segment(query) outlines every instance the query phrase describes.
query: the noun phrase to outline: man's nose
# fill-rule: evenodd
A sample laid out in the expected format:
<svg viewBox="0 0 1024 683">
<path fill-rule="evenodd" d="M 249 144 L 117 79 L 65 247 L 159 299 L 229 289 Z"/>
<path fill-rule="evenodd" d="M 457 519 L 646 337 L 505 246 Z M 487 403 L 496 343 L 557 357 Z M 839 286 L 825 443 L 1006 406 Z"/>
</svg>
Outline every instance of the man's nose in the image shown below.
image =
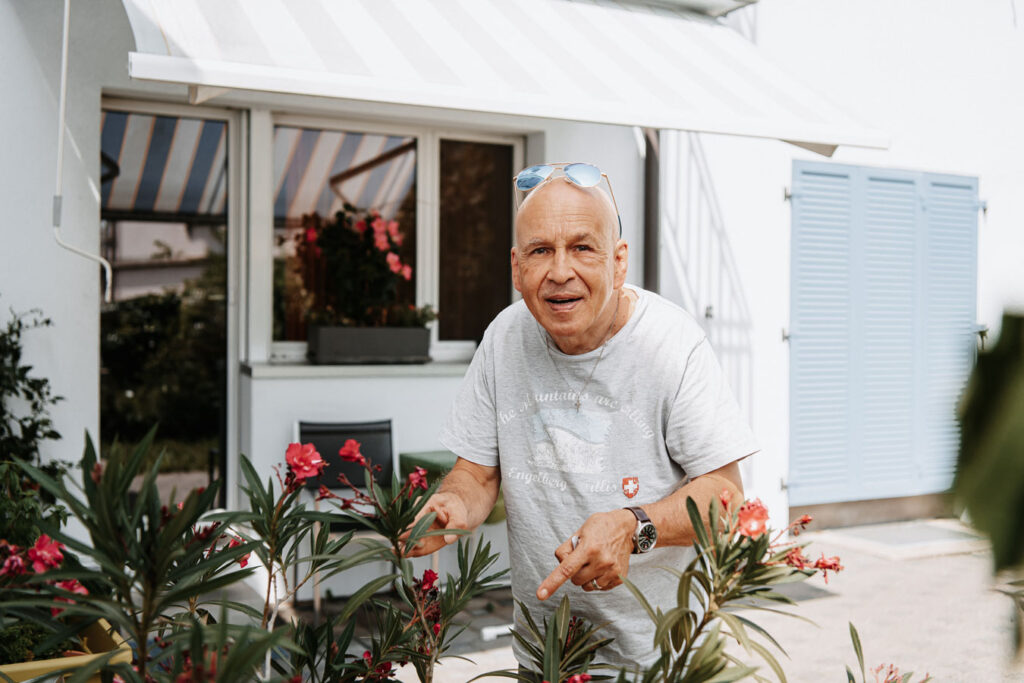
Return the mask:
<svg viewBox="0 0 1024 683">
<path fill-rule="evenodd" d="M 549 270 L 548 277 L 555 283 L 562 284 L 572 279 L 575 275 L 572 261 L 567 251 L 563 249 L 556 249 L 554 253 L 552 262 Z"/>
</svg>

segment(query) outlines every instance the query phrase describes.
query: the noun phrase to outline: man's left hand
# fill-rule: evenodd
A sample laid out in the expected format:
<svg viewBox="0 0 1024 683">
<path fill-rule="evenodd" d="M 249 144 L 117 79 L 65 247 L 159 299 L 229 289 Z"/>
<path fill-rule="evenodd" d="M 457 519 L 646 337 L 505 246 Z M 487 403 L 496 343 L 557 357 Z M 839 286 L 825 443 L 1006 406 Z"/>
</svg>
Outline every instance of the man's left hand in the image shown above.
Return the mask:
<svg viewBox="0 0 1024 683">
<path fill-rule="evenodd" d="M 578 538 L 578 544 L 574 550 L 571 538 L 566 540 L 556 549 L 555 554 L 560 563 L 540 585 L 536 593 L 538 600 L 544 600 L 551 596 L 564 582 L 569 581 L 587 591 L 611 589 L 621 584 L 628 573 L 630 555 L 633 549 L 632 536 L 636 526 L 636 518 L 629 510 L 621 509 L 591 515 L 575 534 Z"/>
</svg>

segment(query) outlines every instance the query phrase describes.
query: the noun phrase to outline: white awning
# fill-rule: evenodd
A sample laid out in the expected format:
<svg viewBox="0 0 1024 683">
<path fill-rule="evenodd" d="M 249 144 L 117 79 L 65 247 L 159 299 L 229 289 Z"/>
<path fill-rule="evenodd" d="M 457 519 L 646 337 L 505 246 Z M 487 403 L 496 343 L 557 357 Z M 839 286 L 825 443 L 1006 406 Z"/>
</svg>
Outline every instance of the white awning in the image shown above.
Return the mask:
<svg viewBox="0 0 1024 683">
<path fill-rule="evenodd" d="M 853 120 L 847 113 L 767 62 L 756 47 L 730 28 L 702 15 L 666 7 L 621 4 L 592 0 L 230 0 L 123 0 L 137 45 L 128 58 L 132 78 L 190 84 L 200 99 L 231 89 L 285 93 L 517 115 L 781 139 L 829 154 L 836 145 L 886 147 L 885 137 Z"/>
</svg>

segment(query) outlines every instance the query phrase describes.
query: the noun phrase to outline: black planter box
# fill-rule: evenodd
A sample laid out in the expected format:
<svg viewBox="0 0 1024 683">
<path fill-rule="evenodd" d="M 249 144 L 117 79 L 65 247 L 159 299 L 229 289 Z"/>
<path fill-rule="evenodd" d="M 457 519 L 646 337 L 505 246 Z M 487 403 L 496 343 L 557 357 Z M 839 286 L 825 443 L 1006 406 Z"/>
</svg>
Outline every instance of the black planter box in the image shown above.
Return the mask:
<svg viewBox="0 0 1024 683">
<path fill-rule="evenodd" d="M 412 364 L 429 362 L 430 330 L 425 327 L 352 327 L 309 325 L 307 340 L 308 347 L 307 354 L 309 361 L 316 364 Z"/>
</svg>

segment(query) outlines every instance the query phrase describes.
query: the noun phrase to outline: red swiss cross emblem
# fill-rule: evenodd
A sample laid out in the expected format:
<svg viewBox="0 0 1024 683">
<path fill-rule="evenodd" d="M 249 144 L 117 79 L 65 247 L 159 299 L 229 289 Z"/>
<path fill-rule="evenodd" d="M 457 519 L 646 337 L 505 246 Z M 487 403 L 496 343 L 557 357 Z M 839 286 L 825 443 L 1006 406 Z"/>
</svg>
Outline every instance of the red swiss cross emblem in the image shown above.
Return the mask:
<svg viewBox="0 0 1024 683">
<path fill-rule="evenodd" d="M 638 477 L 624 477 L 622 480 L 622 488 L 624 495 L 628 498 L 632 498 L 636 496 L 639 491 L 639 482 Z"/>
</svg>

